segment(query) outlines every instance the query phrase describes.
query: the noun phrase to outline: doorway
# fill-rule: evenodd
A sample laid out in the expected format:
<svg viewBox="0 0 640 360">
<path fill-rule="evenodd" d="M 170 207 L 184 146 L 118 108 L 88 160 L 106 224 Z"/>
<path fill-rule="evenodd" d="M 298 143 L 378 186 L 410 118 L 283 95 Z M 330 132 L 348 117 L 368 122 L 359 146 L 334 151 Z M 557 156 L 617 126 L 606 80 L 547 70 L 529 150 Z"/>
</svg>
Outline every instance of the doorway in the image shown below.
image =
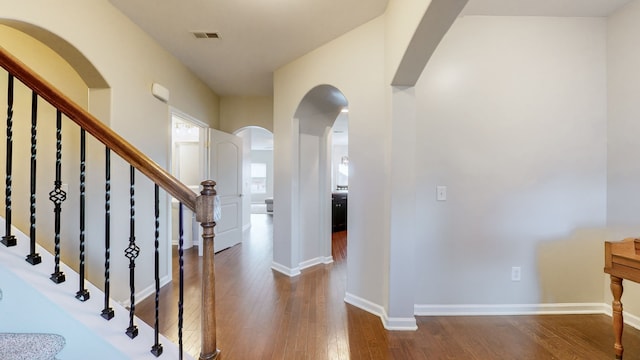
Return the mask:
<svg viewBox="0 0 640 360">
<path fill-rule="evenodd" d="M 214 251 L 218 252 L 242 242 L 242 172 L 242 154 L 243 150 L 242 141 L 239 137 L 213 129 L 181 112 L 172 109 L 172 137 L 171 172 L 175 177 L 198 194 L 200 190 L 200 183 L 205 179 L 213 179 L 216 183 L 217 201 L 220 217 L 216 222 L 215 233 Z M 184 250 L 201 243 L 201 227 L 195 218 L 195 214 L 187 209 L 183 209 L 184 238 Z M 171 223 L 172 245 L 177 244 L 179 236 L 179 202 L 172 198 L 172 219 Z M 202 247 L 198 246 L 199 255 L 202 255 Z"/>
<path fill-rule="evenodd" d="M 199 193 L 200 182 L 206 178 L 205 147 L 205 141 L 206 125 L 176 110 L 171 111 L 171 174 L 195 192 Z M 195 220 L 193 212 L 184 207 L 183 220 L 183 246 L 185 250 L 200 243 L 200 232 L 198 224 Z M 177 245 L 179 238 L 179 201 L 171 198 L 171 245 Z"/>
<path fill-rule="evenodd" d="M 345 231 L 346 236 L 349 162 L 348 157 L 348 109 L 346 97 L 335 87 L 328 85 L 320 85 L 310 90 L 301 101 L 294 115 L 294 120 L 298 126 L 298 165 L 297 174 L 298 180 L 297 199 L 293 202 L 298 206 L 293 212 L 294 236 L 297 240 L 300 261 L 299 266 L 300 270 L 322 263 L 333 263 L 332 248 L 332 240 L 333 230 Z M 334 226 L 336 221 L 341 222 L 339 228 Z"/>
<path fill-rule="evenodd" d="M 245 193 L 249 194 L 245 209 L 245 219 L 247 219 L 249 214 L 273 214 L 273 179 L 274 175 L 273 166 L 273 134 L 269 131 L 261 127 L 251 126 L 240 129 L 234 133 L 243 139 L 243 145 L 245 149 L 245 155 L 243 161 L 243 166 L 245 169 L 243 182 L 245 185 Z"/>
</svg>

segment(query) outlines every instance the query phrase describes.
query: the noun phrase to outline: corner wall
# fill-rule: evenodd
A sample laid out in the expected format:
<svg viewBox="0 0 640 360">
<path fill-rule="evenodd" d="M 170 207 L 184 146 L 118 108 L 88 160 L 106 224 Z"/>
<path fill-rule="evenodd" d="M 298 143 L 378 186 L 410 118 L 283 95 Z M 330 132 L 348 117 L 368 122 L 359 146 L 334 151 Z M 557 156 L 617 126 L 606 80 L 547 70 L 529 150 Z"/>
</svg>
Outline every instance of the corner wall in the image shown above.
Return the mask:
<svg viewBox="0 0 640 360">
<path fill-rule="evenodd" d="M 637 161 L 638 147 L 638 139 L 640 135 L 640 108 L 639 104 L 640 84 L 640 50 L 637 45 L 640 40 L 640 1 L 632 1 L 628 5 L 609 17 L 607 22 L 608 88 L 608 144 L 607 171 L 608 177 L 607 224 L 610 231 L 607 240 L 617 241 L 627 237 L 638 237 L 640 229 L 640 166 Z M 626 312 L 630 312 L 637 316 L 640 315 L 640 286 L 630 281 L 624 281 L 625 291 L 622 299 Z M 605 290 L 606 302 L 610 304 L 612 299 L 611 293 L 608 288 L 609 281 L 607 276 Z"/>
</svg>

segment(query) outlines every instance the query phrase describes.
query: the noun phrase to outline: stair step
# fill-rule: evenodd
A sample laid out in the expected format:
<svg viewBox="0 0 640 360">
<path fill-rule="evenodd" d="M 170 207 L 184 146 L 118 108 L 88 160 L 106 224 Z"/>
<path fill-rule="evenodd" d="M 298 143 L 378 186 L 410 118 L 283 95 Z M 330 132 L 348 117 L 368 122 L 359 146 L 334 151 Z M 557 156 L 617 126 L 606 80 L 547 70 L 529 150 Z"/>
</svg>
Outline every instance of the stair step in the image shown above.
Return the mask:
<svg viewBox="0 0 640 360">
<path fill-rule="evenodd" d="M 19 286 L 24 285 L 27 293 L 32 293 L 36 299 L 20 299 L 13 305 L 10 301 L 13 289 L 4 284 L 12 284 L 9 280 L 0 282 L 4 289 L 0 289 L 0 314 L 20 313 L 25 314 L 37 313 L 37 307 L 54 309 L 54 313 L 49 316 L 53 320 L 63 314 L 71 319 L 70 323 L 76 323 L 74 330 L 53 322 L 48 324 L 40 319 L 18 324 L 4 321 L 0 322 L 0 332 L 28 332 L 55 333 L 64 336 L 67 344 L 60 354 L 60 358 L 83 358 L 64 354 L 72 354 L 86 346 L 81 339 L 89 332 L 122 355 L 121 359 L 157 359 L 150 351 L 155 341 L 153 328 L 137 318 L 134 322 L 138 327 L 139 335 L 131 340 L 125 333 L 129 323 L 129 311 L 115 301 L 110 304 L 116 314 L 112 320 L 106 321 L 100 316 L 104 303 L 104 293 L 90 282 L 86 282 L 86 288 L 92 296 L 84 302 L 78 301 L 75 297 L 79 280 L 78 274 L 65 264 L 61 264 L 61 270 L 66 276 L 66 281 L 55 285 L 49 278 L 54 267 L 54 256 L 38 245 L 37 252 L 42 256 L 42 263 L 34 267 L 25 261 L 25 257 L 29 252 L 29 237 L 14 228 L 14 234 L 17 239 L 17 245 L 13 247 L 0 246 L 0 271 L 0 279 L 15 277 L 14 285 Z M 179 357 L 178 346 L 160 334 L 160 342 L 163 346 L 163 353 L 160 358 L 175 359 Z M 92 351 L 90 358 L 101 359 L 100 354 Z M 10 305 L 23 307 L 19 309 L 6 309 Z M 0 217 L 0 228 L 4 228 L 4 219 Z M 189 354 L 184 353 L 184 359 L 193 359 Z M 49 328 L 43 329 L 43 322 Z M 87 356 L 86 351 L 82 356 Z M 108 356 L 109 360 L 115 359 Z"/>
</svg>

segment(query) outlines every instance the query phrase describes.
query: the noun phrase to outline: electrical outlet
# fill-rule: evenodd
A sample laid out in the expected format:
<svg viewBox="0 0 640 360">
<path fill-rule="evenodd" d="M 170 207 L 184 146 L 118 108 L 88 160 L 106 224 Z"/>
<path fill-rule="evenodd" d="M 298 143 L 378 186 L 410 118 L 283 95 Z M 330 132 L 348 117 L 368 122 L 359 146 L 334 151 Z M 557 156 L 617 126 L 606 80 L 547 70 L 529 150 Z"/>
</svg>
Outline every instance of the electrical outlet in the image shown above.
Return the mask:
<svg viewBox="0 0 640 360">
<path fill-rule="evenodd" d="M 521 279 L 521 268 L 519 267 L 512 267 L 511 274 L 511 280 L 514 281 L 520 281 Z"/>
</svg>

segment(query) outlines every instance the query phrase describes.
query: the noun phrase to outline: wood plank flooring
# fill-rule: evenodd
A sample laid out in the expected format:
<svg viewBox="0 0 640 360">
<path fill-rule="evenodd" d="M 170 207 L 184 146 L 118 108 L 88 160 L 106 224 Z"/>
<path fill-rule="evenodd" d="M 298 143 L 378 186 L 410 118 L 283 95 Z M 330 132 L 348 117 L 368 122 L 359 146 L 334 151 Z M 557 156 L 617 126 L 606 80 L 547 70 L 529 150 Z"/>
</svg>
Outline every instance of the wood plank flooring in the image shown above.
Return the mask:
<svg viewBox="0 0 640 360">
<path fill-rule="evenodd" d="M 430 359 L 490 360 L 497 359 L 577 359 L 583 360 L 614 359 L 611 318 L 603 315 L 443 317 L 417 317 L 418 330 L 414 332 L 386 332 L 378 317 L 343 302 L 346 282 L 346 232 L 335 233 L 333 239 L 334 263 L 307 269 L 298 277 L 290 278 L 270 270 L 272 258 L 271 215 L 253 215 L 250 233 L 243 243 L 216 255 L 216 302 L 218 347 L 224 360 L 284 359 Z M 185 288 L 184 351 L 198 358 L 200 342 L 200 295 L 199 260 L 196 247 L 185 252 Z M 177 306 L 178 288 L 170 284 L 162 288 L 160 332 L 177 343 L 178 336 Z M 624 326 L 625 359 L 640 359 L 640 331 Z M 136 307 L 138 317 L 153 326 L 154 300 L 151 296 Z M 177 268 L 174 264 L 174 279 L 178 279 Z"/>
</svg>

